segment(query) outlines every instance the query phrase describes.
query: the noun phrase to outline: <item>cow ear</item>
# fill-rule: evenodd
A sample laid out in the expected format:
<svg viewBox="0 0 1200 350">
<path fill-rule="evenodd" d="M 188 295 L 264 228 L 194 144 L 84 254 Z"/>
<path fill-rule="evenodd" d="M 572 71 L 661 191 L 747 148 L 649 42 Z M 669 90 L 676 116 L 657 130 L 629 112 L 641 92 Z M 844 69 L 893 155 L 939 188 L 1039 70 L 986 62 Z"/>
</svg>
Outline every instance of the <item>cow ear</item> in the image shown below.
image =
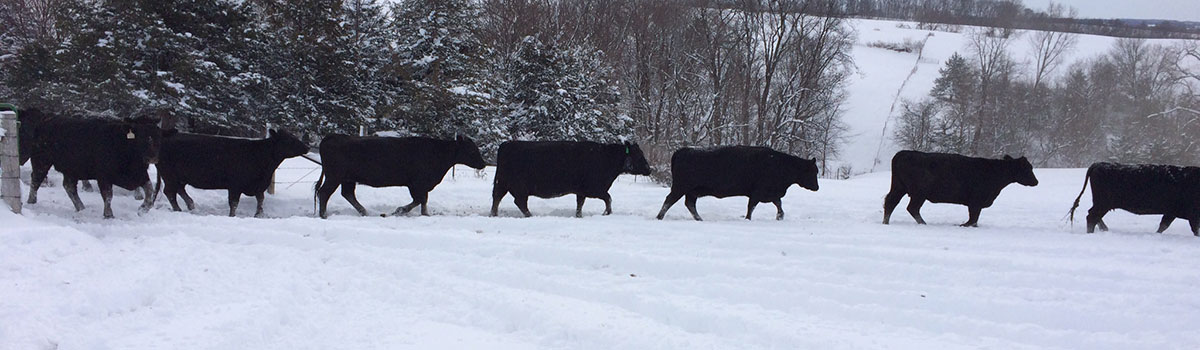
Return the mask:
<svg viewBox="0 0 1200 350">
<path fill-rule="evenodd" d="M 1003 159 L 1006 160 L 1013 160 L 1013 158 L 1011 156 L 1007 155 L 1005 155 Z"/>
</svg>

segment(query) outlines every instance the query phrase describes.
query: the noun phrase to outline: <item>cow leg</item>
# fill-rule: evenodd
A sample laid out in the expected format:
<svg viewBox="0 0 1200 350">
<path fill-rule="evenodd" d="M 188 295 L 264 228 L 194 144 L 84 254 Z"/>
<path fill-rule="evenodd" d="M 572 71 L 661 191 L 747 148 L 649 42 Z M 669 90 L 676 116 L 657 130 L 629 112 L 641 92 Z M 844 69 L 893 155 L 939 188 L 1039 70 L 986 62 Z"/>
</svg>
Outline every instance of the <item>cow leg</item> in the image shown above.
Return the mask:
<svg viewBox="0 0 1200 350">
<path fill-rule="evenodd" d="M 32 169 L 30 189 L 30 193 L 27 202 L 29 204 L 37 204 L 37 196 L 38 190 L 46 179 L 49 170 L 51 166 L 50 164 L 44 164 L 36 159 L 32 161 Z"/>
<path fill-rule="evenodd" d="M 144 202 L 139 208 L 139 212 L 144 213 L 148 212 L 152 208 L 154 204 L 154 196 L 151 195 L 151 192 L 154 191 L 153 186 L 150 182 L 146 182 L 148 183 L 143 184 L 141 188 L 142 192 L 144 192 L 144 196 L 140 199 Z"/>
<path fill-rule="evenodd" d="M 585 202 L 586 198 L 585 196 L 581 194 L 577 194 L 576 196 L 576 200 L 577 204 L 575 216 L 577 218 L 582 218 L 582 208 Z"/>
<path fill-rule="evenodd" d="M 884 207 L 884 211 L 883 224 L 887 226 L 890 222 L 890 217 L 899 203 L 902 199 L 905 194 L 902 192 L 893 190 L 885 196 Z"/>
<path fill-rule="evenodd" d="M 1087 233 L 1094 233 L 1098 224 L 1102 230 L 1107 232 L 1107 227 L 1102 221 L 1103 216 L 1110 210 L 1094 206 L 1089 210 L 1086 218 L 1087 224 Z"/>
<path fill-rule="evenodd" d="M 978 220 L 982 207 L 977 207 L 971 206 L 973 207 L 968 207 L 969 211 L 969 217 L 968 221 L 960 226 L 965 227 L 978 227 Z"/>
<path fill-rule="evenodd" d="M 80 199 L 78 193 L 77 184 L 77 180 L 73 178 L 70 178 L 64 175 L 63 183 L 63 187 L 66 192 L 68 196 L 71 200 L 77 212 L 81 211 L 85 208 L 84 205 Z"/>
<path fill-rule="evenodd" d="M 608 193 L 603 193 L 600 197 L 600 198 L 605 204 L 605 210 L 603 214 L 601 214 L 606 216 L 612 214 L 612 209 L 611 202 L 612 204 L 611 195 Z"/>
<path fill-rule="evenodd" d="M 1200 218 L 1194 218 L 1189 220 L 1190 227 L 1194 235 L 1200 237 Z"/>
<path fill-rule="evenodd" d="M 419 205 L 423 206 L 422 209 L 422 215 L 428 215 L 427 210 L 424 206 L 424 202 L 427 201 L 427 192 L 422 192 L 409 188 L 410 193 L 410 197 L 412 197 L 413 201 L 406 205 L 397 208 L 392 214 L 393 216 L 406 214 Z"/>
<path fill-rule="evenodd" d="M 703 221 L 697 212 L 696 207 L 697 196 L 689 194 L 685 196 L 685 205 L 692 215 L 695 221 Z"/>
<path fill-rule="evenodd" d="M 683 197 L 683 193 L 679 192 L 672 191 L 668 195 L 665 200 L 661 209 L 657 217 L 658 220 L 662 220 L 669 209 L 672 206 L 681 198 Z"/>
<path fill-rule="evenodd" d="M 233 190 L 229 190 L 228 193 L 229 215 L 228 216 L 232 217 L 236 217 L 236 211 L 241 197 L 241 193 Z"/>
<path fill-rule="evenodd" d="M 410 188 L 410 196 L 413 197 L 414 205 L 418 203 L 421 207 L 420 215 L 424 216 L 429 216 L 428 209 L 427 210 L 428 194 L 429 190 L 414 190 Z"/>
<path fill-rule="evenodd" d="M 264 216 L 264 206 L 265 194 L 262 192 L 255 194 L 255 197 L 257 202 L 256 207 L 256 212 L 254 216 L 257 218 L 260 218 Z"/>
<path fill-rule="evenodd" d="M 1165 232 L 1170 225 L 1175 219 L 1175 217 L 1168 215 L 1163 215 L 1163 216 L 1160 223 L 1157 233 L 1161 233 Z"/>
<path fill-rule="evenodd" d="M 758 201 L 754 199 L 750 199 L 748 202 L 746 215 L 745 218 L 747 220 L 752 220 L 752 213 L 756 207 L 758 203 Z"/>
<path fill-rule="evenodd" d="M 490 216 L 494 217 L 498 216 L 498 208 L 502 199 L 506 194 L 507 190 L 498 186 L 494 186 L 492 196 L 493 200 L 491 208 Z"/>
<path fill-rule="evenodd" d="M 186 191 L 186 184 L 178 184 L 178 192 L 184 201 L 187 208 L 190 211 L 194 210 L 196 206 L 193 200 Z"/>
<path fill-rule="evenodd" d="M 327 208 L 327 202 L 339 185 L 339 183 L 331 180 L 324 183 L 317 189 L 317 194 L 319 205 L 318 215 L 322 218 L 327 218 L 326 210 Z"/>
<path fill-rule="evenodd" d="M 784 218 L 784 212 L 782 208 L 781 201 L 781 199 L 775 199 L 775 200 L 771 202 L 776 206 L 777 210 L 777 220 L 783 220 Z"/>
<path fill-rule="evenodd" d="M 110 219 L 114 217 L 111 207 L 111 203 L 113 194 L 113 187 L 111 183 L 107 183 L 102 181 L 98 181 L 98 185 L 103 202 L 104 206 L 103 215 L 105 219 Z M 71 185 L 74 187 L 74 184 Z"/>
<path fill-rule="evenodd" d="M 514 202 L 525 217 L 531 217 L 532 215 L 528 208 L 528 201 L 529 195 L 521 195 L 513 194 L 514 198 Z"/>
<path fill-rule="evenodd" d="M 93 186 L 92 186 L 90 181 L 86 180 L 82 180 L 82 189 L 86 192 L 92 192 L 94 191 Z"/>
<path fill-rule="evenodd" d="M 361 216 L 366 216 L 367 212 L 365 208 L 357 201 L 355 193 L 356 183 L 352 182 L 341 183 L 341 191 L 342 195 L 355 209 Z"/>
<path fill-rule="evenodd" d="M 179 212 L 181 209 L 178 204 L 177 200 L 178 190 L 178 185 L 172 182 L 168 182 L 168 183 L 164 185 L 163 192 L 166 196 L 168 201 L 171 206 L 173 211 Z"/>
<path fill-rule="evenodd" d="M 926 199 L 924 198 L 914 197 L 910 196 L 910 201 L 907 210 L 917 223 L 922 225 L 926 224 L 921 215 L 920 210 L 924 203 Z"/>
<path fill-rule="evenodd" d="M 133 196 L 135 200 L 145 200 L 145 195 L 147 195 L 154 189 L 150 188 L 152 189 L 148 191 L 143 189 L 140 191 L 136 188 L 133 192 L 134 196 Z"/>
</svg>

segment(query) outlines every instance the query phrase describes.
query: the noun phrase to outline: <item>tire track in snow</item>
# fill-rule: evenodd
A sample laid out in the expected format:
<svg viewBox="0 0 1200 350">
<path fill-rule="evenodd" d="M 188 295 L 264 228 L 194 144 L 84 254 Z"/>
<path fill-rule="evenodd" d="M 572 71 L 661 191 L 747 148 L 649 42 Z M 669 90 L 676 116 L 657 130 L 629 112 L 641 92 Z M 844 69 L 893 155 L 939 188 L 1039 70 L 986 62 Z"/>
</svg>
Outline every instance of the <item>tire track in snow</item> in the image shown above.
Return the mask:
<svg viewBox="0 0 1200 350">
<path fill-rule="evenodd" d="M 934 34 L 931 32 L 922 41 L 921 47 L 918 51 L 918 56 L 912 69 L 897 91 L 890 106 L 888 115 L 882 128 L 880 142 L 875 155 L 870 172 L 875 172 L 877 166 L 881 160 L 881 153 L 884 146 L 888 139 L 888 129 L 891 122 L 895 116 L 895 109 L 901 98 L 901 95 L 911 79 L 918 71 L 921 59 L 923 58 L 924 48 L 930 37 Z"/>
</svg>

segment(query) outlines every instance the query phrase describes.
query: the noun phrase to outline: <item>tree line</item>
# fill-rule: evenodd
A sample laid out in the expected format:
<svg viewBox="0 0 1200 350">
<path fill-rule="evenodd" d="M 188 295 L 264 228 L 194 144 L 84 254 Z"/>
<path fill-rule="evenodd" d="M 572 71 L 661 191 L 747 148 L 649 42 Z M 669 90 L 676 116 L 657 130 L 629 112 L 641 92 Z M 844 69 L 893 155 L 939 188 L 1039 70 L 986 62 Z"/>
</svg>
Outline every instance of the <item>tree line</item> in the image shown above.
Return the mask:
<svg viewBox="0 0 1200 350">
<path fill-rule="evenodd" d="M 1200 22 L 1161 20 L 1098 19 L 1078 18 L 1075 9 L 1060 3 L 1051 2 L 1045 9 L 1034 9 L 1026 7 L 1021 0 L 840 0 L 837 14 L 856 17 L 881 18 L 917 21 L 921 26 L 934 27 L 941 25 L 965 25 L 1001 28 L 1008 34 L 1017 29 L 1066 32 L 1120 37 L 1200 39 Z"/>
<path fill-rule="evenodd" d="M 894 137 L 902 147 L 925 151 L 949 152 L 992 157 L 1004 154 L 1028 155 L 1036 166 L 1085 167 L 1097 160 L 1137 163 L 1200 164 L 1200 91 L 1200 52 L 1196 41 L 1175 44 L 1128 38 L 1118 39 L 1107 52 L 1075 62 L 1066 62 L 1064 58 L 1077 42 L 1074 34 L 1050 32 L 1030 32 L 1022 39 L 981 30 L 969 34 L 970 42 L 967 55 L 956 54 L 947 60 L 927 98 L 905 102 Z M 1014 57 L 1010 48 L 1022 44 L 1031 45 L 1030 58 Z"/>
<path fill-rule="evenodd" d="M 490 155 L 501 141 L 510 139 L 615 140 L 629 137 L 640 141 L 654 165 L 663 170 L 676 147 L 737 144 L 769 146 L 789 153 L 833 160 L 844 128 L 839 122 L 851 60 L 852 31 L 841 16 L 817 16 L 829 12 L 836 1 L 747 0 L 737 9 L 724 8 L 716 1 L 588 0 L 282 0 L 17 0 L 0 3 L 0 80 L 0 99 L 62 113 L 83 113 L 119 117 L 143 114 L 159 115 L 185 131 L 257 137 L 266 125 L 289 128 L 313 140 L 328 132 L 355 133 L 360 127 L 394 135 L 473 136 Z"/>
</svg>

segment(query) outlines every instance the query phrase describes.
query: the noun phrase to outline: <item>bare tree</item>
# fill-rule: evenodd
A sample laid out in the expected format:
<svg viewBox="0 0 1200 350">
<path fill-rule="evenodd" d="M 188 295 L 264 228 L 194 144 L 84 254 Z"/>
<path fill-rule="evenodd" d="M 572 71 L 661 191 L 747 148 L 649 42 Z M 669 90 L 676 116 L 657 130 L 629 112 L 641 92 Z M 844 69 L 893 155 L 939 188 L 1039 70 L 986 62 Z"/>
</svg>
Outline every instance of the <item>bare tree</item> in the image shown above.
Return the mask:
<svg viewBox="0 0 1200 350">
<path fill-rule="evenodd" d="M 1077 45 L 1078 35 L 1066 32 L 1054 31 L 1033 31 L 1026 39 L 1031 48 L 1030 53 L 1033 58 L 1033 66 L 1034 76 L 1033 85 L 1037 87 L 1042 85 L 1046 76 L 1053 73 L 1063 62 L 1064 54 L 1068 53 Z M 1059 17 L 1074 18 L 1076 14 L 1075 8 L 1066 9 L 1057 3 L 1051 3 L 1048 13 L 1052 16 Z"/>
<path fill-rule="evenodd" d="M 1002 78 L 1002 73 L 1009 72 L 1013 63 L 1008 50 L 1011 40 L 1009 36 L 999 35 L 994 31 L 979 29 L 971 32 L 968 36 L 968 46 L 975 61 L 980 84 L 979 110 L 972 124 L 974 129 L 970 149 L 971 154 L 977 154 L 991 153 L 992 150 L 982 149 L 992 138 L 985 138 L 985 131 L 993 131 L 997 123 L 997 116 L 994 110 L 995 104 L 995 97 L 992 93 L 996 84 Z"/>
</svg>

